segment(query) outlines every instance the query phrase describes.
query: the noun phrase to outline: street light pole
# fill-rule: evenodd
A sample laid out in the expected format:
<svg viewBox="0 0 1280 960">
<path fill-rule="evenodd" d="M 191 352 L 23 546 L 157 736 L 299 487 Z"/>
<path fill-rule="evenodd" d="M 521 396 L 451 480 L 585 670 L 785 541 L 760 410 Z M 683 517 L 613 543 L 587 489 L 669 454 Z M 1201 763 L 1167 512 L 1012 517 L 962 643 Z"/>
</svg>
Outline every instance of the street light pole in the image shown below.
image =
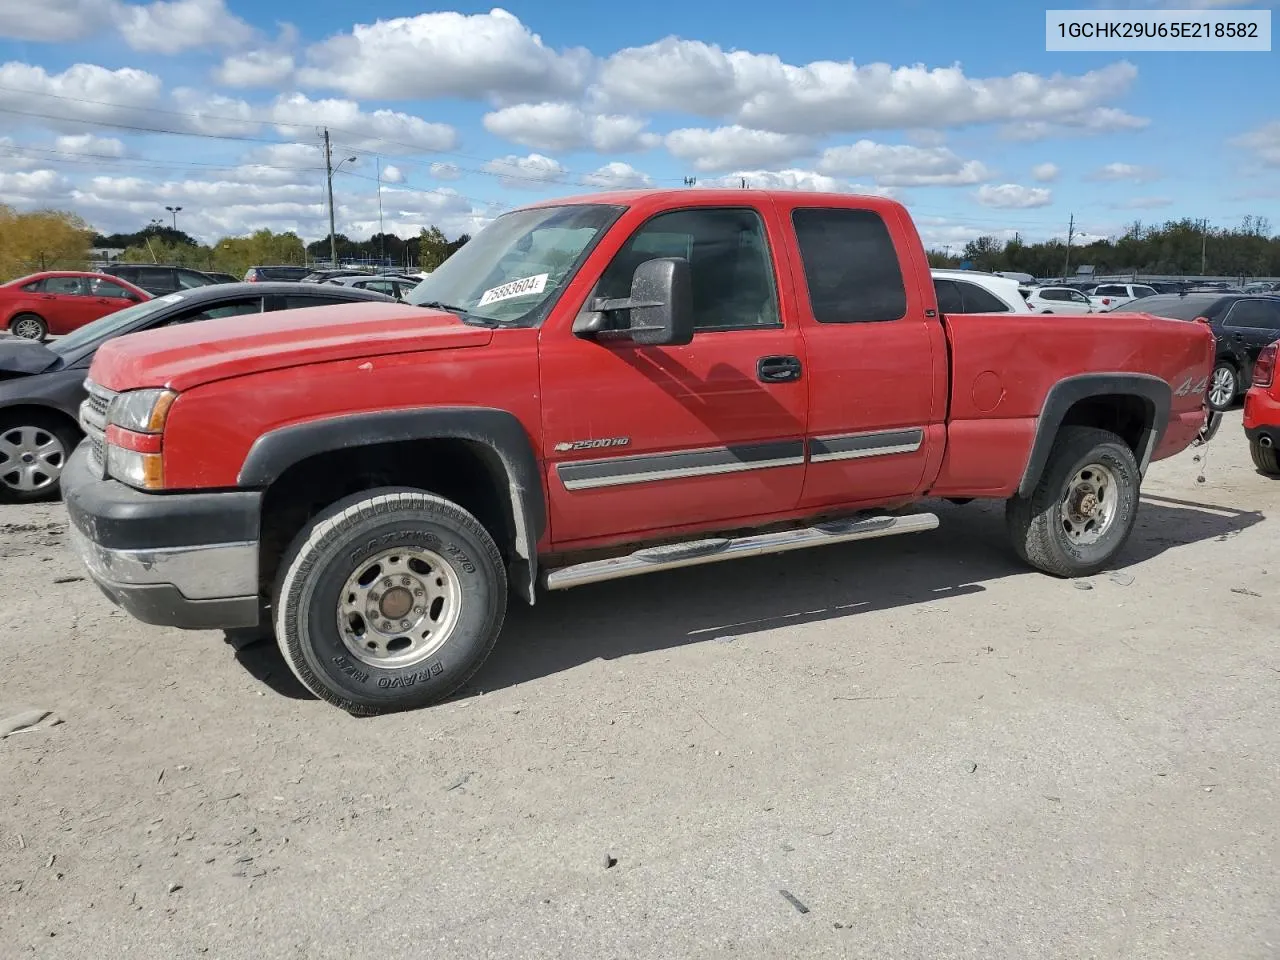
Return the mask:
<svg viewBox="0 0 1280 960">
<path fill-rule="evenodd" d="M 335 214 L 333 192 L 333 177 L 344 162 L 354 162 L 358 159 L 354 156 L 344 158 L 336 166 L 332 164 L 331 151 L 331 144 L 328 130 L 325 127 L 323 135 L 326 165 L 330 229 L 330 242 L 331 264 L 333 268 L 337 268 L 338 264 L 336 240 Z"/>
<path fill-rule="evenodd" d="M 177 231 L 176 222 L 176 214 L 184 208 L 180 206 L 166 206 L 165 209 L 172 214 L 172 218 L 173 228 L 175 232 Z"/>
</svg>

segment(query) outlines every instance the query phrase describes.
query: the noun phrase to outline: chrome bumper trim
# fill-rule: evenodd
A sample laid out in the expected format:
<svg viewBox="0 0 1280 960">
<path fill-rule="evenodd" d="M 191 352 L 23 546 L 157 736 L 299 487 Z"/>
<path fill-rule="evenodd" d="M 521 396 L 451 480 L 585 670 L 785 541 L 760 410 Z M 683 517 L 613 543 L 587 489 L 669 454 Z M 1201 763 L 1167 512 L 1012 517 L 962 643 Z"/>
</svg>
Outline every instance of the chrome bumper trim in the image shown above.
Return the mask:
<svg viewBox="0 0 1280 960">
<path fill-rule="evenodd" d="M 258 594 L 258 543 L 254 541 L 145 550 L 110 549 L 99 546 L 70 524 L 69 538 L 75 551 L 94 579 L 100 583 L 117 586 L 172 585 L 188 600 L 202 600 L 249 596 Z"/>
</svg>

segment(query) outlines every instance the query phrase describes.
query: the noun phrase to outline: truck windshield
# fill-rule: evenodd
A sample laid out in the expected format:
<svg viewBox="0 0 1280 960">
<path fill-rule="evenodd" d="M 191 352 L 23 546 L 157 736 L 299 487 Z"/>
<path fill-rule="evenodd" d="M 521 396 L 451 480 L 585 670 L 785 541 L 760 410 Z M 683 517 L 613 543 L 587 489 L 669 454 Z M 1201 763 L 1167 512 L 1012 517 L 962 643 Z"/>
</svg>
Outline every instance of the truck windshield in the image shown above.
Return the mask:
<svg viewBox="0 0 1280 960">
<path fill-rule="evenodd" d="M 409 302 L 416 305 L 444 304 L 483 319 L 509 325 L 531 325 L 541 320 L 543 304 L 549 304 L 571 277 L 594 244 L 622 212 L 623 207 L 600 204 L 584 204 L 520 210 L 500 216 L 445 261 L 410 293 Z"/>
</svg>

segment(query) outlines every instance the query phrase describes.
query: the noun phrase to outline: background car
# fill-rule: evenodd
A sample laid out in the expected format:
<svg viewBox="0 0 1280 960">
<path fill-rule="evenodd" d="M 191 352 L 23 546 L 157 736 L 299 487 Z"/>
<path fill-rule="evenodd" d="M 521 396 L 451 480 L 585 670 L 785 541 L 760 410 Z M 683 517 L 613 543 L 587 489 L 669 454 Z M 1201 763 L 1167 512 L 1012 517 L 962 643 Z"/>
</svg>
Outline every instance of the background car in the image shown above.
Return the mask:
<svg viewBox="0 0 1280 960">
<path fill-rule="evenodd" d="M 88 272 L 57 271 L 34 274 L 0 285 L 0 326 L 19 338 L 42 341 L 48 336 L 67 334 L 103 316 L 152 298 L 149 293 L 121 279 Z"/>
<path fill-rule="evenodd" d="M 285 281 L 292 282 L 301 281 L 313 272 L 309 267 L 295 265 L 265 265 L 248 267 L 243 280 L 247 282 Z"/>
<path fill-rule="evenodd" d="M 1280 340 L 1262 348 L 1255 364 L 1252 384 L 1246 395 L 1243 414 L 1243 424 L 1254 464 L 1260 472 L 1272 477 L 1280 477 L 1280 381 L 1275 378 L 1278 351 L 1280 346 Z"/>
<path fill-rule="evenodd" d="M 958 270 L 934 269 L 932 273 L 939 307 L 944 314 L 991 313 L 1011 312 L 1016 313 L 1030 313 L 1031 309 L 1019 291 L 1018 280 L 993 274 Z"/>
<path fill-rule="evenodd" d="M 82 436 L 78 426 L 78 408 L 87 395 L 83 383 L 96 349 L 109 339 L 149 329 L 248 313 L 262 313 L 359 301 L 395 302 L 390 298 L 373 291 L 296 283 L 215 284 L 132 305 L 47 345 L 11 339 L 0 341 L 0 502 L 27 502 L 56 496 L 63 465 Z"/>
<path fill-rule="evenodd" d="M 1214 293 L 1150 296 L 1128 304 L 1125 309 L 1130 312 L 1141 312 L 1174 319 L 1189 320 L 1204 318 L 1214 333 L 1217 346 L 1216 360 L 1208 391 L 1208 403 L 1216 410 L 1228 409 L 1251 384 L 1253 365 L 1262 349 L 1280 336 L 1280 297 Z"/>
<path fill-rule="evenodd" d="M 182 290 L 208 285 L 216 281 L 207 273 L 184 267 L 149 264 L 122 264 L 116 263 L 102 267 L 100 272 L 122 279 L 145 290 L 153 296 L 162 296 Z"/>
<path fill-rule="evenodd" d="M 1133 300 L 1153 296 L 1158 292 L 1153 287 L 1143 284 L 1102 284 L 1085 291 L 1095 312 L 1109 312 L 1117 309 Z"/>
<path fill-rule="evenodd" d="M 1065 286 L 1036 287 L 1029 291 L 1026 301 L 1032 312 L 1047 314 L 1058 314 L 1081 315 L 1095 312 L 1088 297 L 1079 290 Z"/>
<path fill-rule="evenodd" d="M 406 298 L 408 293 L 422 281 L 412 280 L 395 276 L 382 276 L 356 275 L 332 278 L 326 281 L 326 285 L 337 285 L 359 289 L 371 290 L 390 296 L 402 301 Z"/>
<path fill-rule="evenodd" d="M 352 268 L 332 268 L 312 271 L 302 278 L 302 282 L 313 283 L 322 283 L 337 278 L 349 276 L 368 276 L 365 270 Z"/>
<path fill-rule="evenodd" d="M 201 271 L 209 276 L 216 283 L 236 283 L 243 282 L 238 278 L 229 274 L 213 271 Z"/>
</svg>

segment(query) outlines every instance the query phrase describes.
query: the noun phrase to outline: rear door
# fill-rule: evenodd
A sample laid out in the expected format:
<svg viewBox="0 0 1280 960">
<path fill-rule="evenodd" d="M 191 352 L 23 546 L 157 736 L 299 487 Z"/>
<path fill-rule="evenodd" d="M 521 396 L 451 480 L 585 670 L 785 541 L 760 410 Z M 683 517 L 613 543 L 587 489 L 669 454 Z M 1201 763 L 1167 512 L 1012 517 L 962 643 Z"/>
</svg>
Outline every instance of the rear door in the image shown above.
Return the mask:
<svg viewBox="0 0 1280 960">
<path fill-rule="evenodd" d="M 809 462 L 800 503 L 802 510 L 911 496 L 924 485 L 927 469 L 940 461 L 944 443 L 948 369 L 945 336 L 936 308 L 932 282 L 912 225 L 895 206 L 809 206 L 801 197 L 778 202 L 799 254 L 791 257 L 808 366 L 809 407 L 808 438 Z"/>
<path fill-rule="evenodd" d="M 1255 361 L 1260 350 L 1280 337 L 1280 300 L 1259 298 L 1237 300 L 1223 319 L 1224 332 L 1244 349 L 1250 362 Z"/>
</svg>

